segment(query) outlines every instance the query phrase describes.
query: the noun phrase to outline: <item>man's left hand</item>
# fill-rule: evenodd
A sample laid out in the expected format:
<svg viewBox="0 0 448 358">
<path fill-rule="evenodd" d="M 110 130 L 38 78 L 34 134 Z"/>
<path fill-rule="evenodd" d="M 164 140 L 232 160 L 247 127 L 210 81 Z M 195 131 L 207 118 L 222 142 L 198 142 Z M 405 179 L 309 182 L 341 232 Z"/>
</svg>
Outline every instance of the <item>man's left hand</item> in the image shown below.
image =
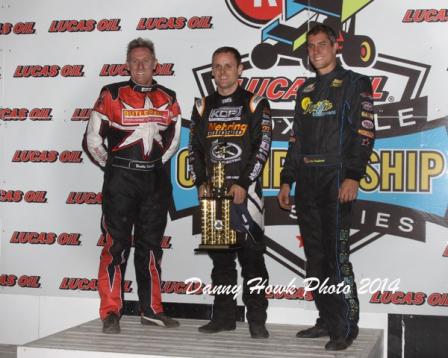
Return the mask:
<svg viewBox="0 0 448 358">
<path fill-rule="evenodd" d="M 356 199 L 359 186 L 359 182 L 355 180 L 351 179 L 345 179 L 342 183 L 342 184 L 339 190 L 338 198 L 341 203 L 345 203 L 350 202 Z"/>
<path fill-rule="evenodd" d="M 246 190 L 242 187 L 236 184 L 233 184 L 230 188 L 228 195 L 233 197 L 233 203 L 236 204 L 242 204 L 244 201 L 246 197 Z"/>
</svg>

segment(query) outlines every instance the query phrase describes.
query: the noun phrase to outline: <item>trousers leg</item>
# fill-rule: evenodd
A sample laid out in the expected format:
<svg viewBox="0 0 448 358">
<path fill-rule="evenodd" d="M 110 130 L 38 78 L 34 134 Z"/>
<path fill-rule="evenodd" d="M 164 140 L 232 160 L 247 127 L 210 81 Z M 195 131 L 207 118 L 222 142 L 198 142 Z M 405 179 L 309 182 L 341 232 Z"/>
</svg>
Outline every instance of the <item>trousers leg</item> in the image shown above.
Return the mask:
<svg viewBox="0 0 448 358">
<path fill-rule="evenodd" d="M 131 243 L 130 238 L 132 230 L 132 224 L 135 218 L 135 198 L 132 188 L 126 187 L 122 184 L 126 181 L 122 171 L 110 167 L 106 169 L 103 187 L 103 200 L 102 207 L 103 211 L 102 224 L 103 233 L 106 239 L 105 245 L 101 253 L 98 277 L 98 290 L 100 298 L 100 315 L 101 319 L 105 319 L 110 312 L 120 315 L 123 305 L 123 288 L 124 276 Z"/>
<path fill-rule="evenodd" d="M 216 293 L 214 297 L 212 320 L 223 322 L 236 322 L 236 309 L 237 305 L 232 293 L 229 292 L 231 288 L 237 286 L 237 272 L 235 259 L 237 255 L 233 252 L 210 252 L 209 255 L 213 262 L 213 267 L 211 276 L 212 278 L 212 283 L 214 288 L 220 288 L 222 292 Z M 225 289 L 229 287 L 229 291 Z"/>
<path fill-rule="evenodd" d="M 139 299 L 140 311 L 144 313 L 155 314 L 163 312 L 161 293 L 162 270 L 161 266 L 163 251 L 161 248 L 161 243 L 166 227 L 168 209 L 171 197 L 171 184 L 162 167 L 161 170 L 145 173 L 141 178 L 142 181 L 140 195 L 139 211 L 135 226 L 134 239 L 135 245 L 134 260 Z"/>
<path fill-rule="evenodd" d="M 266 312 L 268 305 L 268 301 L 264 290 L 255 289 L 255 285 L 262 285 L 267 286 L 269 281 L 269 276 L 266 267 L 264 257 L 264 252 L 261 250 L 257 250 L 247 246 L 243 246 L 238 252 L 238 258 L 242 268 L 243 286 L 243 301 L 247 310 L 246 316 L 249 323 L 265 324 L 267 316 Z"/>
</svg>

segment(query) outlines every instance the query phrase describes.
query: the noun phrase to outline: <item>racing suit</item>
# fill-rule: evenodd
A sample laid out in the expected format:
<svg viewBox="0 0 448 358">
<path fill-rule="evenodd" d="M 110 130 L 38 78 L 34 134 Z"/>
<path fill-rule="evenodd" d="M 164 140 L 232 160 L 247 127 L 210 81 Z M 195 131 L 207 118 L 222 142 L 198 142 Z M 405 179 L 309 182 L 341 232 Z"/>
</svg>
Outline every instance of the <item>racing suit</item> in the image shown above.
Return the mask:
<svg viewBox="0 0 448 358">
<path fill-rule="evenodd" d="M 341 282 L 350 291 L 337 294 L 320 293 L 318 289 L 312 291 L 319 314 L 316 326 L 328 329 L 332 338 L 343 337 L 352 339 L 356 338 L 358 332 L 359 304 L 352 266 L 349 260 L 351 214 L 352 202 L 340 203 L 338 199 L 338 191 L 344 179 L 360 180 L 364 175 L 374 142 L 374 120 L 371 85 L 369 78 L 337 66 L 331 73 L 308 79 L 300 89 L 297 95 L 293 128 L 281 178 L 281 184 L 296 182 L 295 195 L 295 202 L 300 230 L 302 235 L 307 262 L 306 270 L 308 278 L 318 278 L 321 288 L 327 278 L 326 286 L 335 285 Z M 311 286 L 316 286 L 315 280 Z"/>
<path fill-rule="evenodd" d="M 157 314 L 163 312 L 160 287 L 162 250 L 161 243 L 167 221 L 167 213 L 171 198 L 171 184 L 164 165 L 178 148 L 181 122 L 180 112 L 175 93 L 153 81 L 151 86 L 140 86 L 130 81 L 106 85 L 102 90 L 92 112 L 86 131 L 86 143 L 89 154 L 104 170 L 102 212 L 102 228 L 106 238 L 106 242 L 101 254 L 98 278 L 98 289 L 101 300 L 100 307 L 100 317 L 104 320 L 110 312 L 120 316 L 123 305 L 122 299 L 123 295 L 122 288 L 126 262 L 132 242 L 132 228 L 135 249 L 134 260 L 140 309 L 142 313 Z M 104 146 L 107 139 L 107 150 Z"/>
<path fill-rule="evenodd" d="M 242 247 L 236 252 L 208 252 L 214 264 L 211 276 L 213 285 L 237 285 L 237 275 L 235 259 L 237 255 L 242 268 L 243 284 L 243 301 L 247 308 L 247 319 L 249 323 L 264 324 L 266 320 L 267 301 L 263 290 L 254 290 L 250 293 L 248 281 L 252 279 L 259 279 L 267 285 L 268 277 L 263 255 L 265 250 L 264 235 L 264 204 L 262 194 L 260 177 L 270 150 L 272 126 L 269 104 L 267 100 L 239 87 L 234 93 L 228 96 L 221 96 L 217 91 L 205 98 L 197 99 L 193 110 L 190 128 L 189 160 L 191 177 L 197 187 L 210 180 L 213 164 L 220 160 L 224 163 L 227 187 L 235 183 L 247 190 L 247 198 L 244 205 L 254 224 L 248 235 L 237 231 L 237 239 Z M 212 320 L 219 322 L 236 322 L 236 301 L 231 294 L 215 294 Z M 224 144 L 227 149 L 225 155 L 220 155 L 217 149 Z"/>
</svg>

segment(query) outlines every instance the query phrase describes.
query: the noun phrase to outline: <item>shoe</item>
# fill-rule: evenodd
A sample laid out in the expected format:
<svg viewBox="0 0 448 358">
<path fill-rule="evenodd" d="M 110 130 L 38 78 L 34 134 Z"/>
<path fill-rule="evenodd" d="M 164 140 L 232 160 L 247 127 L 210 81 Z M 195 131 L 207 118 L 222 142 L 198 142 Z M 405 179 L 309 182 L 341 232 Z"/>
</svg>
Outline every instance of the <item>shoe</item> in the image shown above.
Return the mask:
<svg viewBox="0 0 448 358">
<path fill-rule="evenodd" d="M 103 321 L 103 330 L 102 328 L 103 333 L 110 334 L 119 334 L 121 331 L 119 323 L 119 316 L 114 313 L 110 313 Z"/>
<path fill-rule="evenodd" d="M 253 324 L 249 324 L 249 329 L 251 336 L 251 338 L 256 339 L 264 339 L 269 338 L 269 333 L 265 326 L 265 324 L 257 324 L 251 323 Z"/>
<path fill-rule="evenodd" d="M 235 322 L 231 322 L 213 321 L 213 320 L 208 323 L 198 328 L 198 331 L 204 333 L 210 333 L 208 334 L 216 333 L 224 331 L 228 331 L 235 330 L 236 328 L 236 324 Z"/>
<path fill-rule="evenodd" d="M 145 314 L 147 313 L 141 315 L 141 323 L 144 325 L 154 325 L 163 327 L 168 328 L 174 328 L 179 326 L 180 325 L 178 321 L 173 319 L 165 314 L 166 313 L 160 312 L 162 313 L 154 314 Z"/>
<path fill-rule="evenodd" d="M 335 351 L 344 350 L 350 346 L 353 342 L 353 339 L 351 338 L 337 337 L 339 338 L 333 338 L 325 345 L 325 349 L 331 351 Z"/>
<path fill-rule="evenodd" d="M 297 332 L 296 337 L 299 338 L 317 338 L 327 336 L 329 336 L 329 332 L 327 328 L 317 326 L 313 326 L 313 327 Z"/>
</svg>

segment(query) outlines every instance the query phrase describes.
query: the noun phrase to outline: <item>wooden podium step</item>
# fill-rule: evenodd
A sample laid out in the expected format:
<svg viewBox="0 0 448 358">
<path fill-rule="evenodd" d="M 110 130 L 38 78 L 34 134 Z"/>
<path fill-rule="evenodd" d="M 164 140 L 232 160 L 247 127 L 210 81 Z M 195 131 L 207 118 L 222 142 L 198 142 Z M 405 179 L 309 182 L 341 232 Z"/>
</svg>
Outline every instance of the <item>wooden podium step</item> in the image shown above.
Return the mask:
<svg viewBox="0 0 448 358">
<path fill-rule="evenodd" d="M 143 326 L 137 316 L 123 316 L 120 322 L 121 328 L 121 335 L 108 335 L 101 332 L 102 324 L 99 319 L 91 321 L 47 337 L 29 343 L 17 348 L 17 358 L 137 358 L 148 357 L 206 358 L 287 357 L 306 357 L 310 358 L 337 357 L 366 358 L 378 358 L 383 356 L 383 330 L 361 329 L 358 338 L 347 350 L 340 352 L 329 352 L 324 349 L 324 345 L 328 341 L 328 337 L 313 339 L 299 339 L 294 336 L 297 331 L 306 327 L 300 326 L 272 324 L 267 325 L 270 335 L 269 339 L 258 340 L 250 338 L 247 323 L 237 323 L 236 331 L 222 332 L 215 334 L 205 334 L 198 332 L 197 328 L 207 321 L 180 319 L 181 327 L 169 329 L 152 326 Z"/>
</svg>

